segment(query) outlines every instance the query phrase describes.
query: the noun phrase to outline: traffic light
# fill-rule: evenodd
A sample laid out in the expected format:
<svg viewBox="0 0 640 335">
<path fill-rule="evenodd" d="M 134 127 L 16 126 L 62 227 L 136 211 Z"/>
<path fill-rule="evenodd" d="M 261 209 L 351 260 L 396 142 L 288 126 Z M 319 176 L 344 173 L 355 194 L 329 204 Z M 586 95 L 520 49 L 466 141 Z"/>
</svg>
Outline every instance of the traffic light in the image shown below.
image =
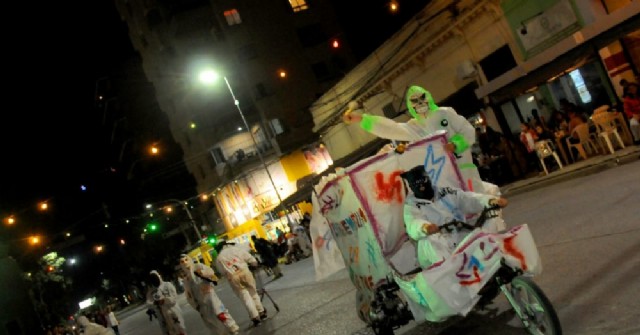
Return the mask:
<svg viewBox="0 0 640 335">
<path fill-rule="evenodd" d="M 153 233 L 157 232 L 159 230 L 159 226 L 157 222 L 151 222 L 147 224 L 146 228 L 146 232 Z"/>
</svg>

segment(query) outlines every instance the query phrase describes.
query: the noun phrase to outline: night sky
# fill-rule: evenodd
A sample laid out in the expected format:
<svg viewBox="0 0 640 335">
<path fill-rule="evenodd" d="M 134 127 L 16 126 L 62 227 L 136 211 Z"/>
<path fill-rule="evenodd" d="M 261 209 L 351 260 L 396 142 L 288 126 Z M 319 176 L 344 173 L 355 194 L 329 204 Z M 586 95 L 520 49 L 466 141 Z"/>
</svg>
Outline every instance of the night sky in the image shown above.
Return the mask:
<svg viewBox="0 0 640 335">
<path fill-rule="evenodd" d="M 129 40 L 126 24 L 121 20 L 112 0 L 76 1 L 11 2 L 5 10 L 12 17 L 3 24 L 5 30 L 4 107 L 0 124 L 0 140 L 2 160 L 0 174 L 0 215 L 14 214 L 34 219 L 9 228 L 3 225 L 0 229 L 0 241 L 18 241 L 29 233 L 57 234 L 57 239 L 70 228 L 75 230 L 87 226 L 95 215 L 100 217 L 102 209 L 100 190 L 92 184 L 108 171 L 110 165 L 103 145 L 102 114 L 95 107 L 94 97 L 96 80 L 135 55 Z M 333 1 L 345 26 L 345 34 L 359 60 L 363 59 L 396 31 L 429 1 L 400 0 L 401 12 L 393 16 L 389 14 L 386 6 L 388 1 L 372 0 Z M 50 200 L 53 210 L 46 216 L 37 216 L 36 205 L 41 200 Z M 87 185 L 87 191 L 81 191 L 81 185 Z"/>
</svg>

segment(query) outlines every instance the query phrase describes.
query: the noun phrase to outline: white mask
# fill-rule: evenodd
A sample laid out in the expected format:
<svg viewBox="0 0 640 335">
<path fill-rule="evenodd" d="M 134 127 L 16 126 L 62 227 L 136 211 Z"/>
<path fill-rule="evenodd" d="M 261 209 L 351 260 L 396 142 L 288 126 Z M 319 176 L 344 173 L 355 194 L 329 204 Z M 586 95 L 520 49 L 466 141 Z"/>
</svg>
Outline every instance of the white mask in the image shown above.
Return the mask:
<svg viewBox="0 0 640 335">
<path fill-rule="evenodd" d="M 180 259 L 180 267 L 185 273 L 189 273 L 191 272 L 192 262 L 191 258 L 187 257 L 184 257 Z"/>
<path fill-rule="evenodd" d="M 426 114 L 429 112 L 429 107 L 430 106 L 426 105 L 415 106 L 415 110 L 417 113 Z"/>
</svg>

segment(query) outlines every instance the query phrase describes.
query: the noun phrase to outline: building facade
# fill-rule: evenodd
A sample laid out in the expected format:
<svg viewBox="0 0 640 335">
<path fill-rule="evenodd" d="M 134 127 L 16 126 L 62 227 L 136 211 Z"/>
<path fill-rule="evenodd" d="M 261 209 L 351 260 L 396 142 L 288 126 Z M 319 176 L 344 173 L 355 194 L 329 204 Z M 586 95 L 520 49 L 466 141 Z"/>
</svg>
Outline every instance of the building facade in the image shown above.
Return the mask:
<svg viewBox="0 0 640 335">
<path fill-rule="evenodd" d="M 155 0 L 139 1 L 116 0 L 117 8 L 129 28 L 129 34 L 135 48 L 141 55 L 146 75 L 155 87 L 161 109 L 167 114 L 173 136 L 183 149 L 187 168 L 196 178 L 198 192 L 202 194 L 223 193 L 215 202 L 226 230 L 234 229 L 243 222 L 272 210 L 282 198 L 295 191 L 295 180 L 289 181 L 279 159 L 317 141 L 317 135 L 312 132 L 313 123 L 307 107 L 339 79 L 355 62 L 347 44 L 340 40 L 339 48 L 332 47 L 332 42 L 342 34 L 330 3 L 320 2 L 267 0 L 263 1 Z M 204 69 L 214 69 L 225 79 L 206 87 L 197 79 Z M 225 209 L 227 203 L 234 203 L 233 210 Z"/>
<path fill-rule="evenodd" d="M 551 0 L 547 1 L 469 1 L 433 1 L 411 21 L 317 101 L 311 109 L 315 125 L 314 130 L 320 134 L 334 161 L 353 155 L 375 138 L 361 129 L 359 125 L 345 125 L 340 118 L 350 101 L 356 101 L 368 114 L 383 115 L 401 122 L 409 119 L 403 96 L 410 85 L 422 86 L 429 90 L 438 104 L 453 107 L 478 126 L 489 127 L 510 136 L 519 131 L 520 123 L 529 119 L 534 108 L 546 119 L 552 110 L 559 108 L 559 101 L 565 98 L 589 111 L 603 104 L 613 105 L 617 102 L 618 78 L 632 79 L 638 73 L 637 44 L 640 4 L 632 1 Z"/>
</svg>

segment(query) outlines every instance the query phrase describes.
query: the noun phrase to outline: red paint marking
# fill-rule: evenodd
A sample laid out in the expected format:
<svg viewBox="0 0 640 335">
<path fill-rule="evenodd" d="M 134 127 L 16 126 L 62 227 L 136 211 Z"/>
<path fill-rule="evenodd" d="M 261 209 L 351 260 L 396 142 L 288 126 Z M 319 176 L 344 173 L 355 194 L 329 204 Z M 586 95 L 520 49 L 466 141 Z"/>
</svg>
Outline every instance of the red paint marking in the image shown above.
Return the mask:
<svg viewBox="0 0 640 335">
<path fill-rule="evenodd" d="M 468 184 L 468 190 L 471 192 L 475 191 L 473 189 L 473 187 L 472 180 L 470 179 L 467 180 Z"/>
<path fill-rule="evenodd" d="M 384 178 L 384 174 L 381 172 L 376 172 L 375 177 L 375 189 L 376 195 L 378 200 L 385 202 L 390 202 L 394 200 L 399 203 L 403 202 L 402 184 L 399 175 L 403 172 L 399 170 L 393 172 L 389 175 L 388 182 L 385 182 Z"/>
<path fill-rule="evenodd" d="M 474 279 L 470 280 L 460 281 L 460 284 L 464 286 L 468 286 L 476 283 L 480 283 L 481 281 L 481 279 L 478 273 L 478 270 L 476 266 L 474 266 L 473 269 Z"/>
<path fill-rule="evenodd" d="M 484 259 L 486 261 L 492 258 L 499 250 L 500 249 L 496 246 Z"/>
<path fill-rule="evenodd" d="M 443 264 L 445 260 L 444 256 L 443 259 L 441 261 L 434 263 L 426 269 L 429 270 L 439 266 Z"/>
<path fill-rule="evenodd" d="M 522 270 L 526 271 L 528 267 L 526 263 L 525 262 L 524 255 L 516 248 L 514 244 L 514 240 L 516 236 L 512 236 L 507 238 L 504 240 L 504 245 L 505 251 L 515 257 L 520 262 Z"/>
</svg>

